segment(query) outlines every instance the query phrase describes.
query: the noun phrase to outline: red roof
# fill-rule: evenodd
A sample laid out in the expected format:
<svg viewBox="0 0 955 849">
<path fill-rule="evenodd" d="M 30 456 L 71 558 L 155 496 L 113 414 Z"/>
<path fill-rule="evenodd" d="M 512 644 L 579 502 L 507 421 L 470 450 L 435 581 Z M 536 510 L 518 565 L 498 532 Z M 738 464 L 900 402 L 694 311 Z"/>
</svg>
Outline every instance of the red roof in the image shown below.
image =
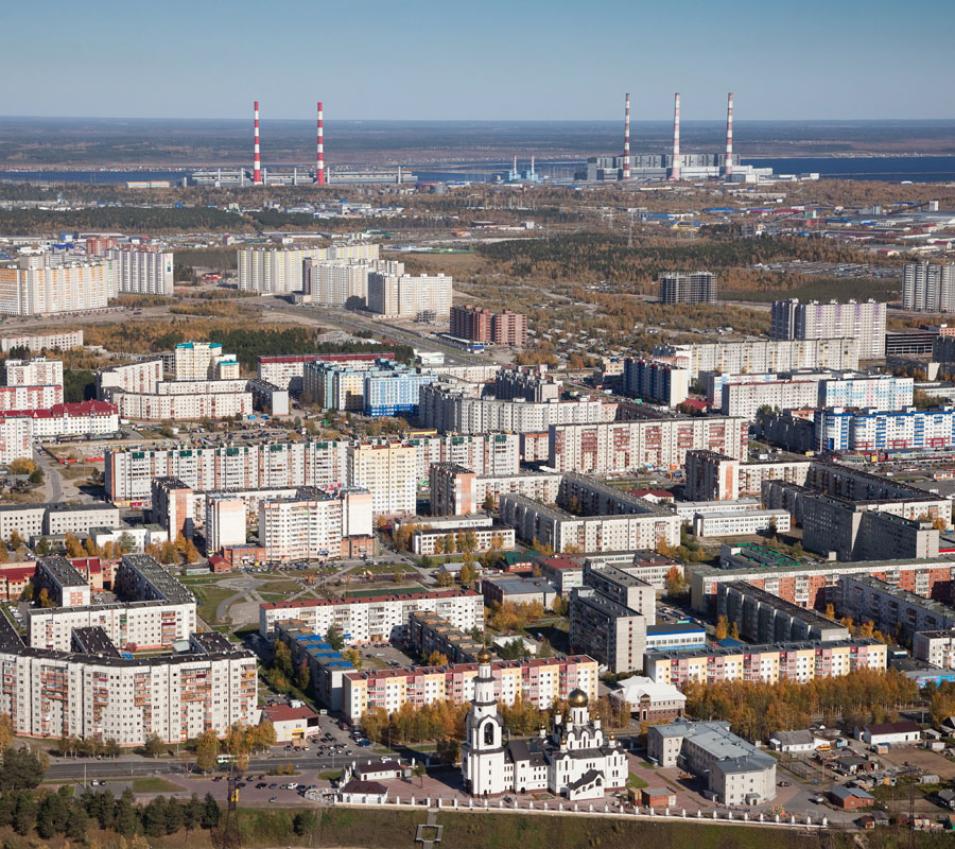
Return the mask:
<svg viewBox="0 0 955 849">
<path fill-rule="evenodd" d="M 306 706 L 295 708 L 288 705 L 272 705 L 264 708 L 263 712 L 270 721 L 275 722 L 284 721 L 305 720 L 316 718 L 317 714 Z"/>
<path fill-rule="evenodd" d="M 540 562 L 547 565 L 550 568 L 560 570 L 579 570 L 583 568 L 580 563 L 568 558 L 552 556 L 550 557 L 542 558 Z"/>
<path fill-rule="evenodd" d="M 96 415 L 113 415 L 118 413 L 118 408 L 114 405 L 107 402 L 95 400 L 88 401 L 56 404 L 49 408 L 39 408 L 20 410 L 9 410 L 2 413 L 3 418 L 63 418 Z"/>
<path fill-rule="evenodd" d="M 18 565 L 13 567 L 0 569 L 0 580 L 4 580 L 15 583 L 21 581 L 31 578 L 35 573 L 35 566 L 32 564 L 27 566 Z"/>
</svg>

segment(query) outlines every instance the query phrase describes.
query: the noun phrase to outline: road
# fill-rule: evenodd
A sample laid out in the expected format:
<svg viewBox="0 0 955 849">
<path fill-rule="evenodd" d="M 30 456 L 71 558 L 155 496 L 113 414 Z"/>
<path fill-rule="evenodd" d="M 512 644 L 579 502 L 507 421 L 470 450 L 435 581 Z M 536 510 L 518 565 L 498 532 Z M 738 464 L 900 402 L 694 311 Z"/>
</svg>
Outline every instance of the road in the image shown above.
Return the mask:
<svg viewBox="0 0 955 849">
<path fill-rule="evenodd" d="M 57 503 L 65 500 L 62 485 L 62 479 L 56 463 L 46 451 L 39 447 L 34 447 L 34 460 L 44 473 L 44 482 L 43 487 L 45 500 L 49 503 Z"/>
<path fill-rule="evenodd" d="M 194 762 L 164 758 L 131 760 L 59 759 L 51 763 L 46 772 L 46 779 L 54 781 L 73 781 L 87 779 L 121 779 L 157 775 L 181 775 L 194 774 L 196 770 Z M 309 753 L 294 757 L 272 755 L 250 760 L 247 773 L 264 773 L 290 763 L 300 770 L 317 770 L 337 769 L 352 761 L 379 756 L 368 754 L 364 749 L 355 749 L 336 756 L 309 757 Z"/>
</svg>

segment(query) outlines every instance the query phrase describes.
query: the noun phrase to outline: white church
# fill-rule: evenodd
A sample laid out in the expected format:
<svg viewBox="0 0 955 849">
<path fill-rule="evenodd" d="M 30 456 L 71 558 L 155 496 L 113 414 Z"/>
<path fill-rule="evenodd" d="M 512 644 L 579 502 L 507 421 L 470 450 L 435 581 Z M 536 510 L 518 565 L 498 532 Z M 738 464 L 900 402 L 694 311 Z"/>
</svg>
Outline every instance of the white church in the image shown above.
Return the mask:
<svg viewBox="0 0 955 849">
<path fill-rule="evenodd" d="M 571 800 L 590 799 L 603 796 L 606 790 L 624 789 L 628 776 L 627 756 L 614 739 L 605 737 L 600 721 L 590 719 L 587 694 L 576 689 L 569 695 L 570 719 L 556 714 L 550 736 L 542 729 L 539 738 L 509 741 L 496 703 L 490 653 L 486 649 L 478 655 L 479 671 L 475 683 L 474 698 L 467 718 L 466 739 L 462 747 L 462 772 L 466 790 L 474 796 L 492 796 L 510 792 L 546 790 Z"/>
</svg>

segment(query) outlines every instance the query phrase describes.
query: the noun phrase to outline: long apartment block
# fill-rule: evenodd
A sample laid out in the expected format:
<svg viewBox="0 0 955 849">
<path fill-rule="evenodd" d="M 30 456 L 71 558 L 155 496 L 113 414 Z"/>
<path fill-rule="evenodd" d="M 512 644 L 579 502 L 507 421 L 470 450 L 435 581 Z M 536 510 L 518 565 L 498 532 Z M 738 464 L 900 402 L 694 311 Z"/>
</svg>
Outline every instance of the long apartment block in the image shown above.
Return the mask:
<svg viewBox="0 0 955 849">
<path fill-rule="evenodd" d="M 885 670 L 887 661 L 887 645 L 875 640 L 813 641 L 740 646 L 668 651 L 649 650 L 644 657 L 645 673 L 656 682 L 680 687 L 689 683 L 712 684 L 727 681 L 756 681 L 771 683 L 787 680 L 803 683 L 818 678 L 839 677 L 861 669 Z"/>
<path fill-rule="evenodd" d="M 390 713 L 409 703 L 417 707 L 443 701 L 461 705 L 474 699 L 474 682 L 478 675 L 478 663 L 459 663 L 440 667 L 416 667 L 408 669 L 345 672 L 343 679 L 343 710 L 349 722 L 357 725 L 368 710 L 382 709 Z M 592 701 L 596 699 L 599 674 L 597 661 L 583 654 L 561 658 L 533 659 L 521 661 L 495 661 L 492 665 L 496 701 L 509 705 L 521 700 L 543 710 L 552 706 L 555 701 L 566 700 L 574 689 L 582 690 Z"/>
<path fill-rule="evenodd" d="M 252 652 L 234 646 L 218 633 L 191 634 L 188 650 L 159 656 L 135 657 L 121 655 L 104 630 L 96 627 L 74 630 L 72 642 L 64 651 L 27 647 L 6 619 L 0 616 L 0 712 L 10 717 L 16 735 L 55 739 L 68 736 L 113 740 L 122 746 L 142 745 L 153 734 L 166 743 L 183 743 L 211 729 L 221 737 L 236 723 L 254 724 L 257 716 L 257 662 Z"/>
<path fill-rule="evenodd" d="M 733 417 L 673 417 L 603 423 L 552 426 L 549 431 L 549 466 L 559 472 L 578 472 L 586 474 L 604 474 L 635 471 L 649 466 L 674 467 L 683 465 L 687 450 L 706 449 L 738 459 L 744 459 L 748 443 L 749 419 Z"/>
<path fill-rule="evenodd" d="M 431 611 L 446 620 L 454 627 L 464 631 L 484 628 L 484 610 L 482 596 L 472 591 L 445 591 L 432 593 L 418 593 L 403 595 L 386 595 L 342 600 L 324 599 L 308 599 L 261 604 L 259 612 L 259 631 L 264 638 L 270 638 L 276 623 L 298 621 L 301 629 L 324 635 L 334 625 L 348 644 L 361 644 L 407 638 L 410 614 L 417 611 Z"/>
</svg>

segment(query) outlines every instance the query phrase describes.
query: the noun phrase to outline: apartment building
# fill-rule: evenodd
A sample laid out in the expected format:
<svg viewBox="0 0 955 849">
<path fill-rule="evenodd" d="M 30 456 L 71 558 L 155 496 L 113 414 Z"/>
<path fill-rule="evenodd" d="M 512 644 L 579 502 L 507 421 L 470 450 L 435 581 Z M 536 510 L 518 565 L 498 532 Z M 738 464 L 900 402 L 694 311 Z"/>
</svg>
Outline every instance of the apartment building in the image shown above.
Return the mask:
<svg viewBox="0 0 955 849">
<path fill-rule="evenodd" d="M 32 458 L 34 436 L 32 418 L 10 417 L 0 415 L 0 463 L 7 464 L 18 458 Z"/>
<path fill-rule="evenodd" d="M 297 620 L 303 629 L 319 634 L 326 634 L 333 625 L 338 628 L 349 645 L 407 639 L 409 618 L 412 612 L 423 610 L 432 611 L 458 629 L 464 631 L 483 630 L 484 609 L 482 596 L 472 591 L 440 591 L 442 592 L 399 595 L 386 595 L 341 600 L 307 599 L 261 604 L 259 614 L 260 633 L 265 638 L 269 638 L 276 623 Z"/>
<path fill-rule="evenodd" d="M 238 285 L 240 290 L 267 293 L 302 292 L 305 286 L 305 266 L 307 261 L 346 260 L 378 260 L 380 247 L 376 244 L 355 244 L 351 245 L 333 245 L 326 248 L 314 247 L 261 245 L 240 248 L 237 252 Z"/>
<path fill-rule="evenodd" d="M 418 556 L 431 556 L 439 553 L 439 546 L 447 553 L 447 540 L 454 540 L 456 547 L 461 549 L 457 541 L 466 536 L 473 544 L 473 553 L 478 554 L 494 549 L 500 551 L 509 551 L 515 548 L 516 536 L 514 528 L 502 525 L 494 525 L 487 527 L 456 526 L 435 528 L 425 519 L 427 527 L 415 529 L 411 538 L 411 552 Z"/>
<path fill-rule="evenodd" d="M 306 487 L 300 489 L 295 497 L 261 501 L 258 510 L 258 539 L 269 560 L 290 561 L 349 556 L 351 552 L 349 538 L 354 537 L 370 540 L 373 534 L 372 511 L 372 494 L 366 490 L 348 489 L 326 492 L 316 488 Z"/>
<path fill-rule="evenodd" d="M 63 384 L 53 385 L 20 385 L 0 387 L 0 413 L 9 413 L 15 411 L 28 411 L 38 409 L 48 409 L 63 403 Z"/>
<path fill-rule="evenodd" d="M 141 245 L 124 245 L 108 251 L 108 256 L 112 263 L 115 282 L 114 293 L 126 293 L 170 296 L 174 295 L 174 255 L 172 251 L 166 251 L 157 245 L 145 244 Z"/>
<path fill-rule="evenodd" d="M 391 714 L 407 702 L 417 707 L 444 701 L 460 705 L 474 699 L 474 684 L 478 674 L 478 663 L 456 663 L 445 667 L 416 667 L 408 669 L 357 671 L 344 673 L 342 710 L 350 724 L 358 725 L 366 711 L 380 708 Z M 599 676 L 597 661 L 582 655 L 573 655 L 568 657 L 511 661 L 502 660 L 491 662 L 495 700 L 509 706 L 519 700 L 543 710 L 558 701 L 565 701 L 573 690 L 583 691 L 591 701 L 596 699 Z"/>
<path fill-rule="evenodd" d="M 211 729 L 222 737 L 235 723 L 254 724 L 258 712 L 257 661 L 251 652 L 234 646 L 218 633 L 191 634 L 187 651 L 151 657 L 126 657 L 119 653 L 107 634 L 97 627 L 74 631 L 74 643 L 62 651 L 26 647 L 7 620 L 0 622 L 0 676 L 5 683 L 0 690 L 0 711 L 10 717 L 17 736 L 57 739 L 70 736 L 85 739 L 113 739 L 122 746 L 138 746 L 154 735 L 167 744 L 181 744 Z"/>
<path fill-rule="evenodd" d="M 417 457 L 417 473 L 419 481 L 429 482 L 431 466 L 440 463 L 457 465 L 473 472 L 478 476 L 514 476 L 519 474 L 521 458 L 520 438 L 518 434 L 489 433 L 460 435 L 456 434 L 411 436 L 406 442 L 415 448 Z"/>
<path fill-rule="evenodd" d="M 304 261 L 304 292 L 312 297 L 312 302 L 323 306 L 336 307 L 363 308 L 367 306 L 368 294 L 368 281 L 370 274 L 376 272 L 391 275 L 403 276 L 405 273 L 404 264 L 396 261 L 373 259 L 327 259 L 309 258 Z"/>
<path fill-rule="evenodd" d="M 643 669 L 647 640 L 647 617 L 601 594 L 590 586 L 574 589 L 571 595 L 570 614 L 570 634 L 569 639 L 572 650 L 593 657 L 610 672 L 615 674 Z"/>
<path fill-rule="evenodd" d="M 816 411 L 814 418 L 816 450 L 825 452 L 883 450 L 899 450 L 919 448 L 951 448 L 955 443 L 955 408 L 947 407 L 924 410 L 909 408 L 899 411 L 851 410 L 838 408 Z"/>
<path fill-rule="evenodd" d="M 947 630 L 955 629 L 955 609 L 946 604 L 907 590 L 872 575 L 856 574 L 842 576 L 839 581 L 841 600 L 838 607 L 842 614 L 852 616 L 855 622 L 873 621 L 876 628 L 886 633 L 900 633 L 910 640 L 916 632 Z"/>
<path fill-rule="evenodd" d="M 847 575 L 871 575 L 921 595 L 930 596 L 934 587 L 955 580 L 955 560 L 945 557 L 926 560 L 888 560 L 841 562 L 798 561 L 762 546 L 745 544 L 722 548 L 736 553 L 729 559 L 721 556 L 722 566 L 696 565 L 689 575 L 692 608 L 706 613 L 715 610 L 718 584 L 742 580 L 759 587 L 774 595 L 803 607 L 820 609 L 828 602 L 837 602 L 840 596 L 838 589 L 840 578 Z"/>
<path fill-rule="evenodd" d="M 239 380 L 239 364 L 234 354 L 225 353 L 220 343 L 208 341 L 186 341 L 176 345 L 173 352 L 173 378 L 176 382 L 189 381 L 197 382 L 235 380 Z"/>
<path fill-rule="evenodd" d="M 364 414 L 370 416 L 397 416 L 416 417 L 419 410 L 419 400 L 421 387 L 432 384 L 438 377 L 430 372 L 422 372 L 403 366 L 393 364 L 382 368 L 373 369 L 365 374 L 363 382 Z"/>
<path fill-rule="evenodd" d="M 71 649 L 73 632 L 78 628 L 102 628 L 112 643 L 127 651 L 170 649 L 175 641 L 188 639 L 196 631 L 196 602 L 194 596 L 175 578 L 152 558 L 145 555 L 124 555 L 114 577 L 114 592 L 123 600 L 116 603 L 65 607 L 35 608 L 28 611 L 28 645 L 32 648 L 67 652 Z"/>
<path fill-rule="evenodd" d="M 811 641 L 822 641 L 829 642 L 849 639 L 850 634 L 845 626 L 825 617 L 813 610 L 804 608 L 784 600 L 748 583 L 740 581 L 720 585 L 717 592 L 717 608 L 719 615 L 725 616 L 728 623 L 736 625 L 742 638 L 750 642 L 761 643 Z"/>
<path fill-rule="evenodd" d="M 288 390 L 293 395 L 298 396 L 302 394 L 305 368 L 309 363 L 326 362 L 335 362 L 341 364 L 372 363 L 379 359 L 394 359 L 394 352 L 384 350 L 379 353 L 327 354 L 316 354 L 269 356 L 260 356 L 257 365 L 257 378 Z"/>
<path fill-rule="evenodd" d="M 561 479 L 558 490 L 557 506 L 548 505 L 519 494 L 505 494 L 500 498 L 498 507 L 502 522 L 515 527 L 518 537 L 527 541 L 536 540 L 559 553 L 568 551 L 592 553 L 655 548 L 662 541 L 669 545 L 679 544 L 681 519 L 669 510 L 645 500 L 632 497 L 585 476 L 568 474 Z M 562 507 L 572 507 L 583 515 L 572 515 Z"/>
<path fill-rule="evenodd" d="M 955 312 L 955 264 L 951 263 L 940 264 L 925 262 L 909 262 L 904 265 L 903 276 L 903 291 L 902 304 L 904 310 L 934 312 Z"/>
<path fill-rule="evenodd" d="M 117 407 L 121 418 L 149 421 L 184 421 L 204 419 L 220 419 L 251 415 L 254 409 L 252 394 L 246 390 L 246 380 L 234 381 L 211 381 L 195 382 L 197 394 L 170 394 L 164 391 L 156 394 L 137 394 L 128 392 L 110 391 L 107 398 Z M 169 383 L 162 383 L 159 388 L 168 387 Z"/>
<path fill-rule="evenodd" d="M 372 272 L 368 279 L 368 309 L 372 312 L 395 318 L 411 319 L 433 323 L 445 323 L 449 321 L 452 300 L 453 280 L 451 276 L 442 274 L 430 275 L 418 275 Z"/>
<path fill-rule="evenodd" d="M 724 384 L 722 390 L 722 414 L 736 416 L 753 419 L 760 408 L 768 408 L 784 410 L 816 406 L 819 394 L 819 382 L 815 380 L 803 380 L 797 378 L 790 380 L 780 380 L 761 382 L 743 382 L 737 383 L 730 381 Z"/>
<path fill-rule="evenodd" d="M 559 472 L 578 472 L 586 474 L 604 474 L 635 471 L 648 466 L 673 468 L 684 465 L 687 450 L 708 449 L 741 460 L 746 456 L 749 421 L 742 418 L 728 417 L 663 418 L 597 424 L 552 426 L 549 431 L 549 466 Z"/>
<path fill-rule="evenodd" d="M 692 450 L 685 453 L 685 476 L 684 495 L 688 501 L 709 501 L 736 500 L 740 493 L 740 461 L 722 454 L 707 450 Z"/>
<path fill-rule="evenodd" d="M 507 310 L 497 314 L 489 309 L 472 305 L 451 306 L 450 321 L 450 336 L 476 342 L 482 342 L 521 348 L 526 344 L 527 332 L 527 316 Z"/>
<path fill-rule="evenodd" d="M 797 299 L 773 301 L 772 309 L 771 338 L 779 340 L 799 340 L 853 338 L 859 341 L 859 359 L 880 359 L 884 357 L 886 321 L 886 304 L 872 300 L 861 302 L 851 300 L 844 304 L 833 300 L 827 303 L 812 301 L 803 304 Z"/>
<path fill-rule="evenodd" d="M 195 529 L 194 517 L 195 513 L 193 489 L 175 477 L 161 477 L 153 480 L 151 487 L 151 518 L 167 532 L 170 540 L 175 541 L 179 535 L 191 539 Z"/>
<path fill-rule="evenodd" d="M 44 526 L 43 531 L 45 535 L 59 535 L 72 534 L 83 537 L 89 534 L 92 528 L 117 528 L 121 526 L 119 508 L 110 502 L 91 502 L 73 503 L 58 502 L 45 505 Z"/>
<path fill-rule="evenodd" d="M 725 510 L 713 512 L 697 513 L 693 519 L 693 534 L 700 538 L 743 536 L 750 536 L 774 531 L 784 533 L 790 531 L 791 519 L 789 512 L 782 509 L 751 509 L 749 510 Z"/>
<path fill-rule="evenodd" d="M 689 371 L 667 363 L 650 360 L 627 358 L 624 362 L 624 390 L 626 394 L 654 403 L 672 407 L 679 405 L 689 397 Z"/>
<path fill-rule="evenodd" d="M 390 361 L 381 359 L 372 360 L 365 359 L 344 363 L 319 361 L 307 362 L 304 366 L 302 377 L 302 400 L 308 403 L 313 403 L 324 409 L 339 411 L 362 412 L 364 408 L 364 390 L 366 374 L 375 369 L 382 367 Z"/>
<path fill-rule="evenodd" d="M 955 669 L 955 629 L 941 629 L 943 630 L 918 631 L 913 634 L 912 645 L 912 654 L 915 659 L 923 661 L 941 669 Z"/>
<path fill-rule="evenodd" d="M 21 421 L 35 440 L 54 439 L 58 437 L 86 437 L 109 436 L 119 432 L 119 414 L 115 405 L 103 401 L 91 400 L 82 402 L 54 404 L 50 408 L 9 410 L 4 415 L 8 420 Z"/>
<path fill-rule="evenodd" d="M 816 678 L 840 677 L 861 669 L 885 670 L 887 662 L 887 646 L 875 639 L 789 642 L 729 647 L 712 646 L 700 649 L 684 649 L 677 651 L 648 650 L 645 660 L 645 673 L 655 681 L 680 687 L 692 682 L 709 685 L 725 681 L 756 681 L 774 683 L 785 680 L 803 684 Z"/>
<path fill-rule="evenodd" d="M 501 400 L 480 396 L 481 386 L 477 384 L 468 386 L 447 384 L 436 382 L 422 388 L 420 392 L 419 420 L 424 427 L 463 434 L 507 432 L 522 433 L 546 431 L 552 425 L 582 423 L 613 422 L 618 405 L 598 399 L 583 398 L 576 400 L 529 403 L 523 400 Z"/>
<path fill-rule="evenodd" d="M 4 362 L 5 378 L 4 382 L 6 387 L 21 386 L 63 385 L 63 361 L 43 358 L 36 358 L 31 360 L 9 359 Z"/>
<path fill-rule="evenodd" d="M 196 491 L 224 492 L 305 486 L 324 486 L 346 482 L 348 475 L 348 444 L 342 441 L 307 440 L 299 442 L 267 442 L 213 447 L 185 444 L 170 448 L 110 448 L 105 451 L 105 485 L 111 501 L 124 504 L 148 502 L 151 496 L 150 483 L 154 477 L 176 477 Z"/>
<path fill-rule="evenodd" d="M 91 588 L 87 581 L 65 557 L 54 556 L 39 559 L 36 563 L 34 582 L 35 592 L 39 594 L 45 590 L 51 602 L 58 607 L 70 607 L 89 606 L 91 599 Z"/>
<path fill-rule="evenodd" d="M 661 274 L 658 279 L 659 297 L 662 304 L 706 304 L 717 303 L 717 276 L 711 272 L 699 271 L 692 273 L 673 272 Z"/>
<path fill-rule="evenodd" d="M 50 254 L 22 256 L 18 261 L 0 265 L 0 314 L 23 316 L 64 314 L 103 309 L 107 306 L 112 290 L 113 271 L 111 262 L 107 260 L 54 259 Z"/>
<path fill-rule="evenodd" d="M 552 503 L 557 501 L 562 475 L 549 472 L 519 472 L 515 474 L 480 475 L 460 465 L 452 463 L 436 463 L 431 465 L 429 475 L 432 515 L 466 516 L 476 512 L 486 505 L 497 506 L 502 496 L 509 494 L 519 494 L 544 503 Z"/>
<path fill-rule="evenodd" d="M 429 658 L 434 652 L 444 655 L 450 663 L 471 663 L 476 661 L 480 653 L 485 650 L 484 641 L 475 639 L 471 633 L 464 632 L 433 612 L 421 610 L 410 613 L 409 617 L 407 646 L 418 658 Z"/>
<path fill-rule="evenodd" d="M 221 495 L 212 495 L 206 499 L 205 512 L 204 533 L 207 553 L 217 552 L 226 547 L 244 545 L 247 540 L 247 510 L 245 501 L 241 498 Z"/>
<path fill-rule="evenodd" d="M 662 359 L 689 370 L 691 380 L 697 378 L 701 372 L 718 371 L 732 374 L 782 372 L 804 369 L 857 369 L 859 362 L 858 340 L 852 336 L 826 339 L 788 340 L 768 340 L 762 339 L 658 346 L 653 352 L 654 359 Z"/>
<path fill-rule="evenodd" d="M 372 493 L 372 509 L 375 517 L 382 515 L 414 515 L 416 511 L 417 481 L 417 459 L 414 447 L 397 442 L 383 442 L 349 445 L 347 455 L 347 480 L 350 485 L 364 488 Z"/>
<path fill-rule="evenodd" d="M 45 351 L 64 351 L 82 347 L 84 343 L 84 332 L 81 328 L 77 330 L 47 331 L 31 334 L 26 333 L 0 336 L 0 351 L 6 354 L 17 349 L 25 349 L 32 353 L 41 353 Z"/>
<path fill-rule="evenodd" d="M 898 411 L 912 406 L 914 394 L 914 379 L 909 377 L 899 377 L 891 375 L 877 375 L 869 377 L 850 377 L 844 378 L 832 377 L 820 382 L 817 406 L 823 408 L 845 407 L 874 409 L 882 411 Z"/>
<path fill-rule="evenodd" d="M 507 401 L 522 400 L 529 403 L 535 403 L 559 401 L 562 389 L 562 381 L 549 372 L 546 365 L 521 366 L 502 368 L 495 374 L 493 396 L 498 400 Z"/>
</svg>

